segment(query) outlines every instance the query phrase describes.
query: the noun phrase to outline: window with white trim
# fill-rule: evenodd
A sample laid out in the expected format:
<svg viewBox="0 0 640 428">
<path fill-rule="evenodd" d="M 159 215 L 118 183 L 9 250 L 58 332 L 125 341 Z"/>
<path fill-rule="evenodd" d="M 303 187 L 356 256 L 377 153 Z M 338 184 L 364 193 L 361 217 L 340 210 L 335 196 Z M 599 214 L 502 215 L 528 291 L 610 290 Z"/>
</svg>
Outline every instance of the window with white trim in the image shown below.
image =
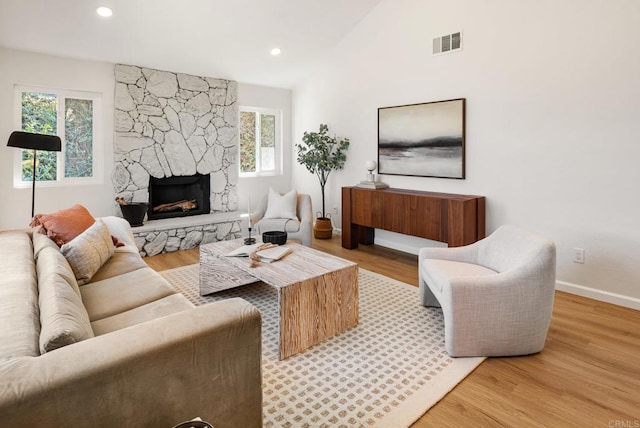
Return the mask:
<svg viewBox="0 0 640 428">
<path fill-rule="evenodd" d="M 100 166 L 102 144 L 99 140 L 101 135 L 101 94 L 97 93 L 22 86 L 15 86 L 16 113 L 18 126 L 21 131 L 60 136 L 63 143 L 61 152 L 38 151 L 36 162 L 36 181 L 45 185 L 68 184 L 95 184 L 101 181 Z M 15 153 L 14 164 L 14 187 L 24 187 L 31 186 L 33 171 L 33 150 L 20 150 Z"/>
<path fill-rule="evenodd" d="M 240 176 L 282 175 L 282 165 L 281 110 L 241 106 L 239 109 L 240 113 L 239 128 L 240 152 Z"/>
</svg>

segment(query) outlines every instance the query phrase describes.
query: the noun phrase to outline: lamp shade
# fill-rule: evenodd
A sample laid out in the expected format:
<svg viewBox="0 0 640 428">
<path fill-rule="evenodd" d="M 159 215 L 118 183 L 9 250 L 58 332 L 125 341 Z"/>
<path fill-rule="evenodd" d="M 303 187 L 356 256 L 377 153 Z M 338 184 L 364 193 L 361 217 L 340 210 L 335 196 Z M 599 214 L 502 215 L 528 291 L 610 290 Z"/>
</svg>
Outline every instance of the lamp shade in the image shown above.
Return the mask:
<svg viewBox="0 0 640 428">
<path fill-rule="evenodd" d="M 61 141 L 60 137 L 51 135 L 31 133 L 19 131 L 14 131 L 10 136 L 7 146 L 25 149 L 41 150 L 48 151 L 61 151 Z"/>
</svg>

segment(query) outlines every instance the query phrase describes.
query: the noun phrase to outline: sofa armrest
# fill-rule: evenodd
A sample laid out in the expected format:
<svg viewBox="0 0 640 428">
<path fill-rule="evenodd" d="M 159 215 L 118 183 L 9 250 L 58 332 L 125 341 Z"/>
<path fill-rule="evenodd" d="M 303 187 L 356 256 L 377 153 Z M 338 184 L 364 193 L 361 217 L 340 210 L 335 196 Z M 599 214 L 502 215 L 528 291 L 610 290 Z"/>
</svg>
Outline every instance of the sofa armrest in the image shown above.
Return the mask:
<svg viewBox="0 0 640 428">
<path fill-rule="evenodd" d="M 259 427 L 262 423 L 261 348 L 261 324 L 259 311 L 243 299 L 229 299 L 177 313 L 61 348 L 38 357 L 20 358 L 0 365 L 0 411 L 7 426 L 117 426 L 121 427 L 170 426 L 198 416 L 218 427 Z"/>
<path fill-rule="evenodd" d="M 419 260 L 420 262 L 425 259 L 438 259 L 477 264 L 479 241 L 469 245 L 458 247 L 448 247 L 444 248 L 440 247 L 424 247 L 419 250 Z"/>
<path fill-rule="evenodd" d="M 451 309 L 444 311 L 448 352 L 453 355 L 459 355 L 458 350 L 465 349 L 472 343 L 486 351 L 481 355 L 521 355 L 537 352 L 543 347 L 552 314 L 556 279 L 545 276 L 537 279 L 526 271 L 513 270 L 492 275 L 452 278 L 449 285 L 443 288 L 441 304 Z M 521 349 L 509 353 L 503 350 L 513 348 L 515 341 Z M 514 341 L 516 337 L 526 338 L 526 340 Z M 464 357 L 470 354 L 462 353 Z"/>
<path fill-rule="evenodd" d="M 255 210 L 250 213 L 249 214 L 249 215 L 251 219 L 251 224 L 254 225 L 260 221 L 264 216 L 266 212 L 267 206 L 267 201 L 268 197 L 266 195 L 261 198 L 259 203 Z"/>
<path fill-rule="evenodd" d="M 126 245 L 119 248 L 127 250 L 133 250 L 134 252 L 138 252 L 137 245 L 136 245 L 132 230 L 128 221 L 123 218 L 114 216 L 108 216 L 104 217 L 100 217 L 109 230 L 111 235 L 116 237 L 120 241 Z"/>
<path fill-rule="evenodd" d="M 300 222 L 304 224 L 312 224 L 314 220 L 312 207 L 312 203 L 310 195 L 306 194 L 298 194 L 298 199 L 297 212 Z"/>
</svg>

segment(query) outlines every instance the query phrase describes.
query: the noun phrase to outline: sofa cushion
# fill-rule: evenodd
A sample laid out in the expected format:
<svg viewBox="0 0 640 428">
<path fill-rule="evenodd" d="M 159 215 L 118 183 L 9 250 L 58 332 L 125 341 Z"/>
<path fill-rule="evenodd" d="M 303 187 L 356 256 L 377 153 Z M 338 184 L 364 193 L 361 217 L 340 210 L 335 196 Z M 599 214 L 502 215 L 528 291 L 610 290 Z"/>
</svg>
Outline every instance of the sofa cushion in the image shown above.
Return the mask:
<svg viewBox="0 0 640 428">
<path fill-rule="evenodd" d="M 160 299 L 176 292 L 164 278 L 150 268 L 142 268 L 114 277 L 86 284 L 80 288 L 82 299 L 92 322 L 121 313 Z"/>
<path fill-rule="evenodd" d="M 270 188 L 268 198 L 267 208 L 263 218 L 268 219 L 283 218 L 297 220 L 296 210 L 297 198 L 297 194 L 295 189 L 292 190 L 283 195 Z"/>
<path fill-rule="evenodd" d="M 434 287 L 440 292 L 442 292 L 444 285 L 450 282 L 451 278 L 455 278 L 475 276 L 495 275 L 497 272 L 479 265 L 468 263 L 436 259 L 424 259 L 420 268 L 425 281 L 430 287 Z"/>
<path fill-rule="evenodd" d="M 40 326 L 38 299 L 37 280 L 30 233 L 23 231 L 0 231 L 0 296 L 0 328 L 2 340 L 2 346 L 0 346 L 0 361 L 13 359 L 19 357 L 39 355 L 39 342 Z"/>
<path fill-rule="evenodd" d="M 120 217 L 112 216 L 106 216 L 101 218 L 110 231 L 112 236 L 119 244 L 115 245 L 122 251 L 138 252 L 138 250 L 130 225 L 127 220 Z"/>
<path fill-rule="evenodd" d="M 68 261 L 72 268 L 79 285 L 87 283 L 94 275 L 111 257 L 114 253 L 115 249 L 108 228 L 99 218 L 95 223 L 76 237 L 61 247 L 60 250 Z"/>
<path fill-rule="evenodd" d="M 137 252 L 115 252 L 113 256 L 106 262 L 90 280 L 89 282 L 95 282 L 121 275 L 138 269 L 144 268 L 148 266 Z"/>
<path fill-rule="evenodd" d="M 61 246 L 70 241 L 79 235 L 93 224 L 95 219 L 84 206 L 77 204 L 72 207 L 67 209 L 61 210 L 51 214 L 36 214 L 29 225 L 34 227 L 42 225 L 47 235 L 59 246 Z"/>
<path fill-rule="evenodd" d="M 155 301 L 116 315 L 98 320 L 91 323 L 93 331 L 96 335 L 100 335 L 104 334 L 148 321 L 193 308 L 194 306 L 188 299 L 181 294 L 174 294 Z"/>
<path fill-rule="evenodd" d="M 46 247 L 40 250 L 36 266 L 38 281 L 40 316 L 41 329 L 39 343 L 41 353 L 45 353 L 67 345 L 87 339 L 94 336 L 86 310 L 82 302 L 72 270 L 64 256 L 57 249 Z"/>
<path fill-rule="evenodd" d="M 33 233 L 34 258 L 37 266 L 41 253 L 46 260 L 42 262 L 51 264 L 55 260 L 56 274 L 60 276 L 73 288 L 75 293 L 80 296 L 79 288 L 73 272 L 68 263 L 60 259 L 60 254 L 56 255 L 49 254 L 49 249 L 54 253 L 61 253 L 59 248 L 48 236 L 38 233 Z"/>
</svg>

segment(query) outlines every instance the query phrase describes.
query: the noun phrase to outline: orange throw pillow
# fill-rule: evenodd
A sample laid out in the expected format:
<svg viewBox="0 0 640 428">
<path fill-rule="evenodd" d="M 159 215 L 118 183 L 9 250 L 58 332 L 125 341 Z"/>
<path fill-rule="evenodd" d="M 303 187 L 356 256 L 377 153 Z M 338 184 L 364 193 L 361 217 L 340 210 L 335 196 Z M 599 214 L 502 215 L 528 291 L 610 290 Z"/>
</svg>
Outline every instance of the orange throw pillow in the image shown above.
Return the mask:
<svg viewBox="0 0 640 428">
<path fill-rule="evenodd" d="M 61 210 L 51 214 L 38 214 L 31 220 L 30 227 L 42 226 L 46 234 L 59 246 L 61 246 L 70 241 L 82 233 L 91 226 L 95 222 L 94 218 L 84 206 L 77 204 L 72 207 L 67 209 Z"/>
</svg>

